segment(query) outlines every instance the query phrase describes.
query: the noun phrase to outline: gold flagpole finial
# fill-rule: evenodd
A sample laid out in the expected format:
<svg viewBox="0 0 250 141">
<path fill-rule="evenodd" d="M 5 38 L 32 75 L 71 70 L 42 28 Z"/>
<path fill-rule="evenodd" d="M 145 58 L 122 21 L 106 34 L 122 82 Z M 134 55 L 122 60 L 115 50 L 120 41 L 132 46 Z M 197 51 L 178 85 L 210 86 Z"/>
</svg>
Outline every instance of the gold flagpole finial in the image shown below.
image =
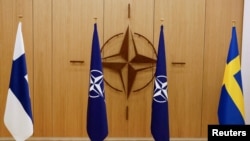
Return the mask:
<svg viewBox="0 0 250 141">
<path fill-rule="evenodd" d="M 94 17 L 95 23 L 97 22 L 97 17 Z"/>
<path fill-rule="evenodd" d="M 18 15 L 18 21 L 21 22 L 22 22 L 23 18 L 23 15 Z"/>
<path fill-rule="evenodd" d="M 21 19 L 23 18 L 23 15 L 18 15 L 18 18 Z"/>
<path fill-rule="evenodd" d="M 161 18 L 161 22 L 163 23 L 164 19 L 165 18 Z"/>
<path fill-rule="evenodd" d="M 165 18 L 161 18 L 160 20 L 163 25 L 164 19 Z"/>
<path fill-rule="evenodd" d="M 232 22 L 233 27 L 235 27 L 236 23 L 235 19 L 234 21 L 233 19 Z"/>
</svg>

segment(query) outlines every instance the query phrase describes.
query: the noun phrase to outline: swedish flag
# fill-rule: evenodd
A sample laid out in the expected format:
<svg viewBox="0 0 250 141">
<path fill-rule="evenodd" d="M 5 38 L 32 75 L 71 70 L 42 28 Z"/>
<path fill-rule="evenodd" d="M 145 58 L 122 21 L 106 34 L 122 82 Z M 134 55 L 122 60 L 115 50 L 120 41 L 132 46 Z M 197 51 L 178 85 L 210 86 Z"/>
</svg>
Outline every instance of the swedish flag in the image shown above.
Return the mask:
<svg viewBox="0 0 250 141">
<path fill-rule="evenodd" d="M 234 25 L 232 28 L 232 33 L 230 45 L 226 64 L 224 75 L 223 83 L 221 91 L 220 102 L 219 100 L 218 114 L 219 124 L 225 125 L 226 124 L 231 124 L 243 125 L 245 124 L 245 120 L 244 115 L 245 117 L 244 106 L 244 101 L 242 85 L 241 69 L 240 60 L 240 55 L 239 55 L 237 39 L 236 28 Z"/>
</svg>

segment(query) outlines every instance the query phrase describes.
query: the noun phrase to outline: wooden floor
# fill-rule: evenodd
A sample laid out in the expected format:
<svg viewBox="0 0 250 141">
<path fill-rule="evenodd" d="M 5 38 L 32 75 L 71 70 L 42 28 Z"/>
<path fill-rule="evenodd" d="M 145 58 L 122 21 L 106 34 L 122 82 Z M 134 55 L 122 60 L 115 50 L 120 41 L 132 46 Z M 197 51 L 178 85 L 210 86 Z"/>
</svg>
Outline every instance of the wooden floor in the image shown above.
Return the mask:
<svg viewBox="0 0 250 141">
<path fill-rule="evenodd" d="M 34 137 L 36 138 L 31 138 L 28 140 L 26 141 L 91 141 L 87 138 L 83 138 L 77 137 L 76 138 L 56 137 L 52 138 L 48 137 Z M 155 141 L 151 138 L 108 138 L 104 141 Z M 207 139 L 205 138 L 171 138 L 170 141 L 207 141 Z M 0 141 L 15 141 L 11 138 L 6 138 L 0 137 Z"/>
</svg>

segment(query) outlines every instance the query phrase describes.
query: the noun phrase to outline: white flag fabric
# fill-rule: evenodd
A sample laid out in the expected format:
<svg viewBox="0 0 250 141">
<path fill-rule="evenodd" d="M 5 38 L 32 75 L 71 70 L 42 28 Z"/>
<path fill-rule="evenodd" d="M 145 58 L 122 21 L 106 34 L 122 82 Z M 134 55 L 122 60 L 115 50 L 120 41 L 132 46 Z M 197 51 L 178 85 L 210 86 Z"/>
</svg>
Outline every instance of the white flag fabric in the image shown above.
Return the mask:
<svg viewBox="0 0 250 141">
<path fill-rule="evenodd" d="M 19 22 L 17 30 L 15 45 L 14 50 L 10 80 L 9 88 L 8 90 L 5 110 L 4 117 L 4 123 L 8 130 L 16 141 L 24 141 L 30 137 L 33 133 L 33 120 L 32 116 L 31 103 L 29 93 L 28 76 L 27 72 L 25 54 L 24 45 L 21 26 L 22 26 L 21 22 Z"/>
<path fill-rule="evenodd" d="M 242 45 L 242 75 L 243 91 L 245 103 L 245 118 L 246 124 L 250 124 L 250 106 L 248 105 L 246 105 L 250 103 L 250 65 L 250 27 L 250 0 L 244 0 L 244 9 L 243 26 Z"/>
</svg>

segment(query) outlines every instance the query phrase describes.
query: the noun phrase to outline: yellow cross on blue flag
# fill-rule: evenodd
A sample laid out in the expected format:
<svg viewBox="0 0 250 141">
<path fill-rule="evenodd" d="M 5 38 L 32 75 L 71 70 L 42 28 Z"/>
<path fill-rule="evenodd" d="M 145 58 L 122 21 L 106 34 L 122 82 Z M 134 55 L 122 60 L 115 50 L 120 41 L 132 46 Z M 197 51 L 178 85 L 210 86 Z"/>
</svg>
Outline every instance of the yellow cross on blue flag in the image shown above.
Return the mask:
<svg viewBox="0 0 250 141">
<path fill-rule="evenodd" d="M 236 28 L 234 25 L 232 28 L 232 32 L 230 45 L 224 73 L 223 84 L 222 83 L 221 94 L 218 109 L 218 116 L 219 124 L 222 125 L 244 125 L 245 123 L 244 99 L 243 92 L 242 83 L 241 70 L 240 57 L 239 53 L 237 39 Z"/>
</svg>

